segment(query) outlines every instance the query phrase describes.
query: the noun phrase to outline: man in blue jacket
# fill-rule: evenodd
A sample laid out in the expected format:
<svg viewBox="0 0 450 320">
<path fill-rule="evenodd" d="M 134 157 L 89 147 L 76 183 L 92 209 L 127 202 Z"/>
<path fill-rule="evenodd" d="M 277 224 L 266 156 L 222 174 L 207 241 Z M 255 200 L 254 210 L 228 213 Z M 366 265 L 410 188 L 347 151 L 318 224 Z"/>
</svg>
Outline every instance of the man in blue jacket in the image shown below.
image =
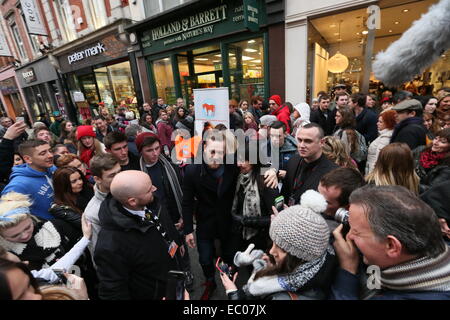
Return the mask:
<svg viewBox="0 0 450 320">
<path fill-rule="evenodd" d="M 54 218 L 48 211 L 53 201 L 54 193 L 52 182 L 52 175 L 56 168 L 53 164 L 53 155 L 50 150 L 50 146 L 47 142 L 39 140 L 28 140 L 19 145 L 19 151 L 25 162 L 25 164 L 13 167 L 9 183 L 5 187 L 2 193 L 3 194 L 13 191 L 20 193 L 29 195 L 33 201 L 33 205 L 30 208 L 32 214 L 41 218 L 49 220 Z"/>
<path fill-rule="evenodd" d="M 450 299 L 450 250 L 442 238 L 440 225 L 438 218 L 429 206 L 406 188 L 398 186 L 380 186 L 368 185 L 354 191 L 351 195 L 348 221 L 351 229 L 344 240 L 342 233 L 343 225 L 338 226 L 333 233 L 335 239 L 334 246 L 339 260 L 340 266 L 332 288 L 331 299 L 338 299 L 418 300 L 433 299 Z M 365 290 L 360 294 L 360 278 L 364 275 L 359 272 L 360 261 L 358 250 L 362 253 L 363 261 L 367 268 L 368 277 Z"/>
</svg>

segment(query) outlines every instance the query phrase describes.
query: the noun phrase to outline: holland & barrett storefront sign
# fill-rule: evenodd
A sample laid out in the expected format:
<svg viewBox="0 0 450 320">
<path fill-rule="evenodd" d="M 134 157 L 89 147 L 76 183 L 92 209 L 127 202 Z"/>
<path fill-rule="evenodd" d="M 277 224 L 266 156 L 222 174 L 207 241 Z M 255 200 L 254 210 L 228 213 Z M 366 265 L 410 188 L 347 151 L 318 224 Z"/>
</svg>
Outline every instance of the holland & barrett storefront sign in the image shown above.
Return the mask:
<svg viewBox="0 0 450 320">
<path fill-rule="evenodd" d="M 264 4 L 262 0 L 243 0 L 239 1 L 230 1 L 208 8 L 203 9 L 179 19 L 172 19 L 168 17 L 165 24 L 163 21 L 155 21 L 155 27 L 149 29 L 142 33 L 141 41 L 144 54 L 151 54 L 191 43 L 221 36 L 231 33 L 248 29 L 252 31 L 257 31 L 260 25 L 265 23 L 265 11 L 263 15 Z"/>
</svg>

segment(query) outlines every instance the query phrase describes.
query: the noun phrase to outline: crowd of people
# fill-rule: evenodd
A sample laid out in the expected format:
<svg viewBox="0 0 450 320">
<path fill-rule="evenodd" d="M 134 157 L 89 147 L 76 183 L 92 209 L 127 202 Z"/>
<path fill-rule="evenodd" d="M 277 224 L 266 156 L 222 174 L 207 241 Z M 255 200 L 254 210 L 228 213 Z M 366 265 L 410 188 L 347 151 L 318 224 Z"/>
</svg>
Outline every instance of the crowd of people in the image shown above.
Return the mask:
<svg viewBox="0 0 450 320">
<path fill-rule="evenodd" d="M 311 105 L 304 102 L 294 105 L 273 94 L 266 100 L 258 96 L 243 101 L 229 100 L 229 126 L 205 123 L 203 133 L 194 132 L 195 106 L 178 97 L 175 105 L 168 105 L 160 98 L 152 104 L 144 103 L 137 114 L 122 105 L 112 114 L 100 105 L 99 115 L 76 125 L 55 111 L 53 123 L 35 122 L 32 127 L 7 117 L 0 119 L 0 175 L 2 192 L 0 202 L 0 299 L 93 300 L 159 300 L 167 298 L 168 271 L 181 271 L 187 291 L 192 292 L 194 280 L 192 264 L 199 263 L 204 277 L 202 300 L 209 300 L 217 289 L 216 274 L 217 270 L 230 300 L 419 299 L 450 299 L 450 201 L 450 88 L 442 88 L 433 96 L 413 96 L 410 92 L 386 90 L 378 96 L 359 93 L 350 94 L 344 84 L 337 84 L 331 93 L 320 92 Z M 179 155 L 177 148 L 182 133 L 190 137 L 202 136 L 192 140 L 190 152 Z M 198 262 L 190 257 L 188 248 L 198 250 Z M 236 277 L 245 277 L 241 289 L 236 284 Z M 379 270 L 373 278 L 367 270 Z M 243 132 L 243 142 L 236 137 Z"/>
</svg>

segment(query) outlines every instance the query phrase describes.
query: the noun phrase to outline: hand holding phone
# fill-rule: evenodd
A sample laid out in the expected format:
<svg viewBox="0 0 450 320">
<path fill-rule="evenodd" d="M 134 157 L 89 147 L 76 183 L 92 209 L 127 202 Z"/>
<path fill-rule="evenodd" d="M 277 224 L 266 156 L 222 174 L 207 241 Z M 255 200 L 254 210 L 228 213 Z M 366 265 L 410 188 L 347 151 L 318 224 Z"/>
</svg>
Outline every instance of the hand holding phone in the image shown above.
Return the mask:
<svg viewBox="0 0 450 320">
<path fill-rule="evenodd" d="M 185 281 L 186 275 L 184 272 L 175 270 L 170 270 L 168 273 L 168 279 L 166 287 L 166 300 L 184 300 L 185 292 Z"/>
<path fill-rule="evenodd" d="M 276 198 L 275 201 L 274 205 L 278 212 L 282 211 L 283 209 L 284 211 L 284 196 L 280 196 Z"/>
<path fill-rule="evenodd" d="M 227 264 L 222 261 L 221 257 L 219 257 L 216 262 L 216 267 L 219 271 L 221 273 L 225 273 L 229 278 L 231 281 L 233 278 L 233 276 L 235 272 L 229 268 L 228 264 Z"/>
<path fill-rule="evenodd" d="M 53 269 L 53 271 L 57 276 L 59 279 L 60 283 L 65 284 L 63 285 L 67 285 L 67 278 L 64 273 L 65 271 L 61 269 Z"/>
</svg>

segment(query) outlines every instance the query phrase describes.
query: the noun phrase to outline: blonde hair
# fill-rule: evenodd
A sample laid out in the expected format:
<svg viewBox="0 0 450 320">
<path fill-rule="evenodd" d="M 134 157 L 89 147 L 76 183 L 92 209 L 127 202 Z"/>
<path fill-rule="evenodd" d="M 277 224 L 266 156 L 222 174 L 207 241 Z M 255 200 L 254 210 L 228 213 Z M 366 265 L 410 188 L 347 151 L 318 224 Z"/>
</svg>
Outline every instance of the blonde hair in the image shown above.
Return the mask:
<svg viewBox="0 0 450 320">
<path fill-rule="evenodd" d="M 373 171 L 367 175 L 365 179 L 368 183 L 372 183 L 378 186 L 392 185 L 396 185 L 405 187 L 416 194 L 418 194 L 419 188 L 419 178 L 415 171 L 413 156 L 411 151 L 408 145 L 404 143 L 391 143 L 383 148 L 380 152 Z"/>
<path fill-rule="evenodd" d="M 0 217 L 1 217 L 10 211 L 14 209 L 23 208 L 28 208 L 33 204 L 27 195 L 14 192 L 10 192 L 0 197 Z M 29 213 L 16 213 L 18 214 L 7 215 L 9 216 L 4 218 L 8 220 L 0 219 L 0 230 L 8 229 L 17 225 L 32 215 Z"/>
<path fill-rule="evenodd" d="M 343 142 L 339 138 L 332 136 L 325 136 L 323 141 L 324 141 L 322 148 L 323 153 L 327 158 L 335 163 L 341 167 L 345 167 L 350 168 L 357 169 L 357 167 L 351 158 L 347 151 Z"/>
<path fill-rule="evenodd" d="M 250 112 L 245 112 L 244 115 L 244 119 L 248 117 L 249 117 L 253 120 L 251 121 L 255 121 L 254 115 Z"/>
</svg>

